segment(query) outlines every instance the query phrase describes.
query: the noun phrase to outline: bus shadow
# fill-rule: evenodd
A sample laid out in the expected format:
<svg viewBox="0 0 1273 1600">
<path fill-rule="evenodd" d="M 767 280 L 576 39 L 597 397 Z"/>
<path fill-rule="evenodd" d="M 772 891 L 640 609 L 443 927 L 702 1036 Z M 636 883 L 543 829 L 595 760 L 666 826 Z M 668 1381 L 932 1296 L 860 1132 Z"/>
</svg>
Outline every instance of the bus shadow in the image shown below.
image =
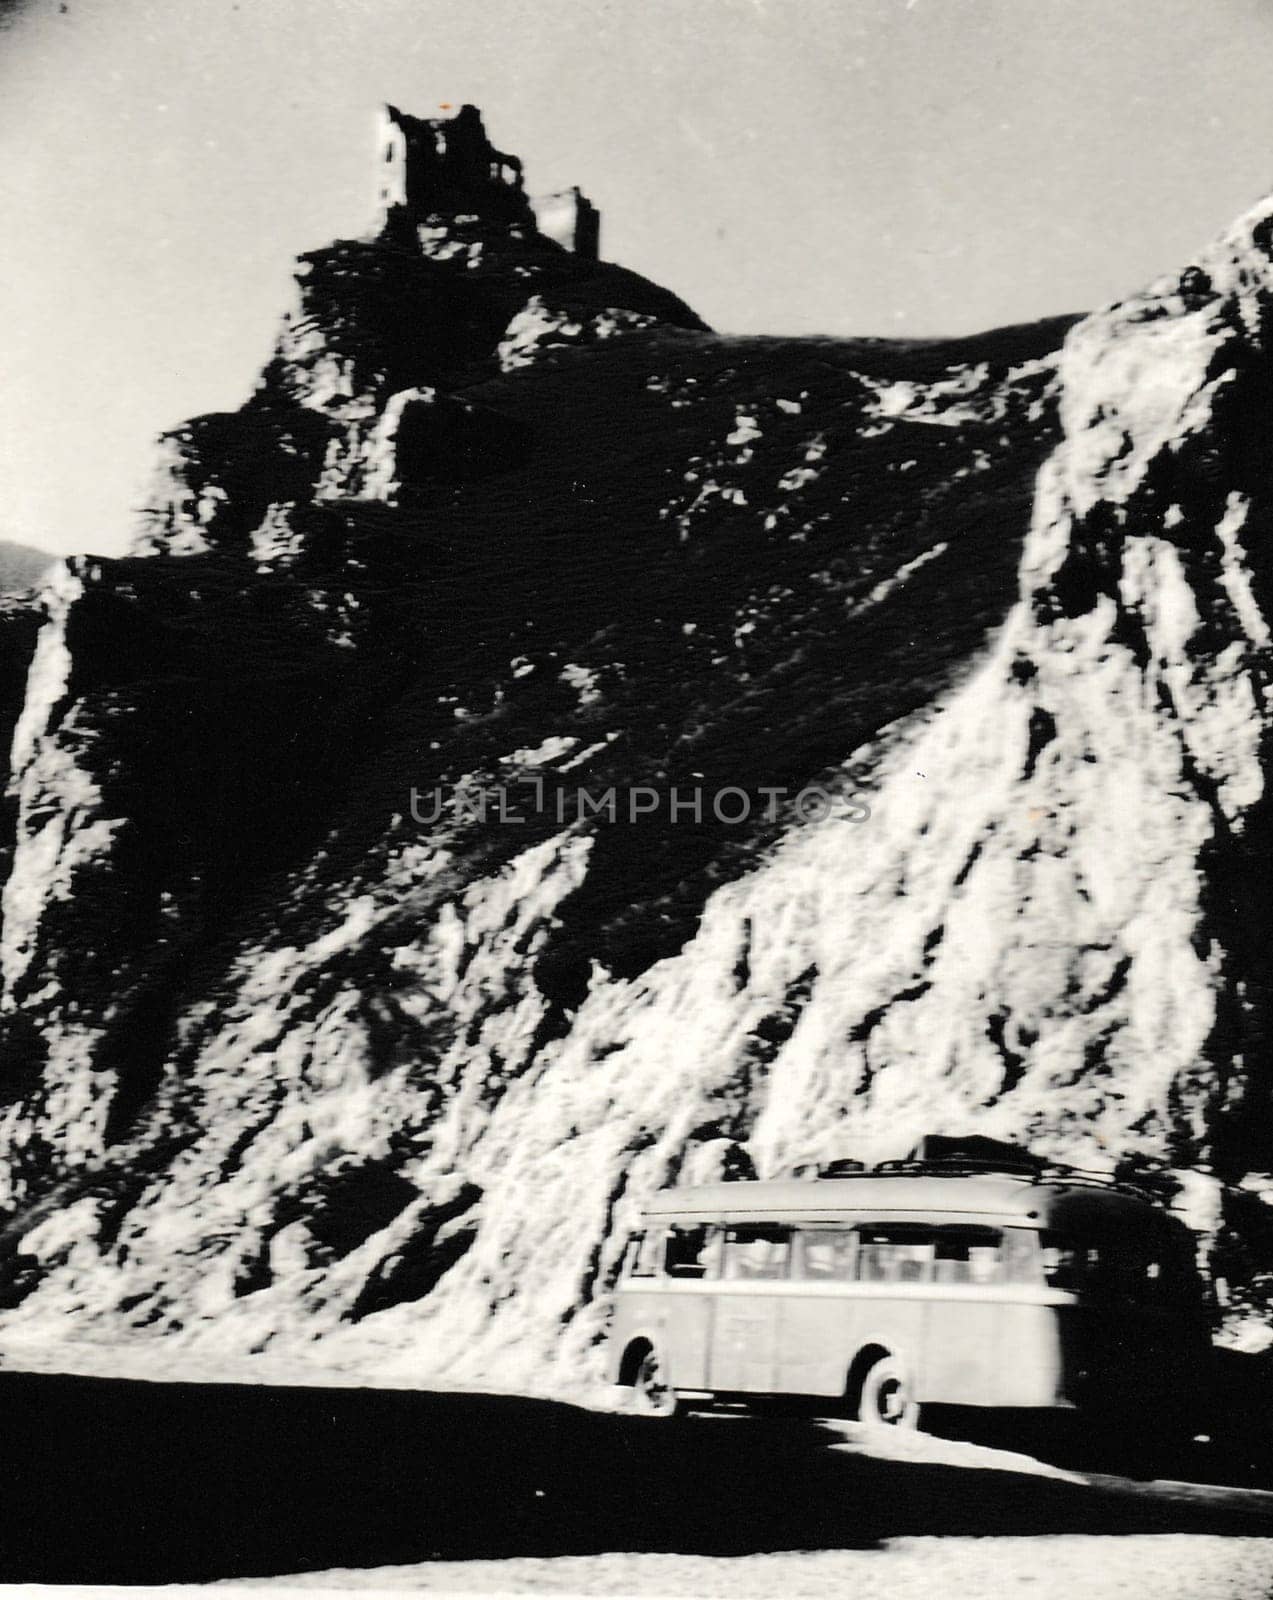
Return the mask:
<svg viewBox="0 0 1273 1600">
<path fill-rule="evenodd" d="M 405 1564 L 434 1559 L 668 1551 L 718 1555 L 807 1548 L 869 1547 L 897 1535 L 1182 1532 L 1273 1532 L 1273 1514 L 1262 1504 L 1166 1500 L 1011 1470 L 987 1470 L 876 1458 L 844 1448 L 844 1432 L 811 1417 L 696 1417 L 667 1420 L 595 1413 L 547 1402 L 472 1394 L 135 1382 L 1 1372 L 0 1377 L 0 1582 L 165 1583 Z"/>
<path fill-rule="evenodd" d="M 1188 1376 L 1193 1423 L 1181 1430 L 1147 1408 L 1135 1409 L 1127 1416 L 1057 1412 L 1020 1413 L 1002 1409 L 925 1407 L 924 1429 L 948 1440 L 965 1440 L 999 1450 L 1023 1453 L 1060 1468 L 1095 1475 L 1120 1474 L 1134 1479 L 1175 1478 L 1219 1485 L 1273 1488 L 1273 1360 L 1267 1352 L 1254 1355 L 1216 1348 L 1207 1367 Z"/>
</svg>

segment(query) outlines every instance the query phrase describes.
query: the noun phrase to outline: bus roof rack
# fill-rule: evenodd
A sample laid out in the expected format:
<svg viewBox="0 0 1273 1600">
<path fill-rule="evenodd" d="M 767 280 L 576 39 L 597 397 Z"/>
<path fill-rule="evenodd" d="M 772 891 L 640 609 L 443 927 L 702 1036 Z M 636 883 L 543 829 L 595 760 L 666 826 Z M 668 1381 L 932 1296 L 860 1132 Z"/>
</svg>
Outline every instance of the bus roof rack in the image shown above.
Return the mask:
<svg viewBox="0 0 1273 1600">
<path fill-rule="evenodd" d="M 855 1176 L 868 1170 L 865 1163 L 851 1158 L 839 1158 L 819 1164 L 816 1169 L 818 1178 L 833 1179 Z"/>
<path fill-rule="evenodd" d="M 957 1136 L 929 1135 L 924 1137 L 908 1157 L 879 1163 L 872 1169 L 878 1174 L 929 1176 L 964 1176 L 998 1174 L 1016 1176 L 1035 1182 L 1059 1180 L 1072 1185 L 1118 1191 L 1160 1204 L 1170 1198 L 1149 1174 L 1145 1179 L 1128 1175 L 1104 1173 L 1077 1168 L 1041 1157 L 1017 1145 L 979 1135 Z"/>
<path fill-rule="evenodd" d="M 1037 1178 L 1045 1169 L 1048 1162 L 1020 1146 L 981 1135 L 948 1136 L 931 1134 L 923 1137 L 906 1158 L 879 1163 L 874 1170 L 883 1173 L 934 1172 L 999 1173 Z"/>
</svg>

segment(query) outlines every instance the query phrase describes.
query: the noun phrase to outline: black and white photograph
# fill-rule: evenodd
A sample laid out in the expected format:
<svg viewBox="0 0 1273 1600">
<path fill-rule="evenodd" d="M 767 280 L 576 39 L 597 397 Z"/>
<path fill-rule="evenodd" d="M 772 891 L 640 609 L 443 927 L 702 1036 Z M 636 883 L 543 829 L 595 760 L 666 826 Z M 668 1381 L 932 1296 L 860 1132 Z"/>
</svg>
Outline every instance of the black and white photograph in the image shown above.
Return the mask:
<svg viewBox="0 0 1273 1600">
<path fill-rule="evenodd" d="M 0 0 L 0 1594 L 608 1595 L 685 1600 L 1269 1600 L 1273 1566 L 1273 0 Z"/>
</svg>

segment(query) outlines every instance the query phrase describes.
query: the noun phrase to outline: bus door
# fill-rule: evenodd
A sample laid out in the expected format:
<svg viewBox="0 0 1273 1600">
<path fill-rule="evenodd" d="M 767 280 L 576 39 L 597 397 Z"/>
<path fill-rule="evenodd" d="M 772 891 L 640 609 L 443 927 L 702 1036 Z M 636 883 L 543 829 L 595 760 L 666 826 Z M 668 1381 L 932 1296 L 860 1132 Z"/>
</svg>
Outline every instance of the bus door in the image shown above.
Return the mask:
<svg viewBox="0 0 1273 1600">
<path fill-rule="evenodd" d="M 720 1278 L 714 1289 L 715 1310 L 709 1373 L 710 1388 L 722 1391 L 774 1392 L 778 1385 L 778 1332 L 790 1265 L 791 1230 L 764 1224 L 726 1226 L 722 1249 Z"/>
<path fill-rule="evenodd" d="M 708 1385 L 708 1357 L 713 1308 L 713 1290 L 720 1244 L 719 1230 L 702 1224 L 672 1224 L 665 1239 L 657 1319 L 665 1353 L 675 1387 L 687 1389 L 705 1389 Z"/>
</svg>

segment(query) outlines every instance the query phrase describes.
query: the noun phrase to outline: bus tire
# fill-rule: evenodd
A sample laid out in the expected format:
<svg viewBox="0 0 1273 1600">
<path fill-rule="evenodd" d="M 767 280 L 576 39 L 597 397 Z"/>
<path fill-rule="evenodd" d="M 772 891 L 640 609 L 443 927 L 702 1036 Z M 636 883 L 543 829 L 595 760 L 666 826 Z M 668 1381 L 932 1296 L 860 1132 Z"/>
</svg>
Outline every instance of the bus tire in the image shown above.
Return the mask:
<svg viewBox="0 0 1273 1600">
<path fill-rule="evenodd" d="M 625 1351 L 621 1382 L 630 1386 L 642 1410 L 655 1416 L 668 1417 L 676 1415 L 682 1407 L 675 1390 L 671 1387 L 665 1365 L 656 1347 L 647 1340 L 638 1340 Z"/>
<path fill-rule="evenodd" d="M 857 1420 L 869 1426 L 888 1426 L 900 1429 L 913 1430 L 919 1426 L 920 1404 L 914 1399 L 905 1369 L 895 1357 L 885 1354 L 874 1361 L 863 1375 L 858 1393 L 856 1410 Z"/>
</svg>

